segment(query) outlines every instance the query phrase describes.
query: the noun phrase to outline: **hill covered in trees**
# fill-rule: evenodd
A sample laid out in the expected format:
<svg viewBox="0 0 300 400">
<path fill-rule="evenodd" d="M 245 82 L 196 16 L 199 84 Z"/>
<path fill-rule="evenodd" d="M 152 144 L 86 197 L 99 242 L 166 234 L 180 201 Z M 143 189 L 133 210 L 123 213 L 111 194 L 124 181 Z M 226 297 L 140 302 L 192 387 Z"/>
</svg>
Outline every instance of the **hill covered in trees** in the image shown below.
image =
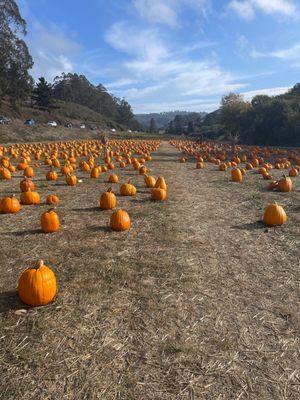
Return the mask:
<svg viewBox="0 0 300 400">
<path fill-rule="evenodd" d="M 155 125 L 157 129 L 163 128 L 178 115 L 179 115 L 183 116 L 188 114 L 188 112 L 186 111 L 170 111 L 168 112 L 155 113 L 143 114 L 136 114 L 135 117 L 137 121 L 141 124 L 144 129 L 149 129 L 151 122 L 151 120 L 154 120 Z"/>
<path fill-rule="evenodd" d="M 22 18 L 16 0 L 0 0 L 0 51 L 1 55 L 0 70 L 0 113 L 4 108 L 3 104 L 9 102 L 12 107 L 12 113 L 22 116 L 24 107 L 31 105 L 31 107 L 52 115 L 61 114 L 67 109 L 81 121 L 84 117 L 75 113 L 80 111 L 79 105 L 86 107 L 82 114 L 94 116 L 92 122 L 101 121 L 118 124 L 122 127 L 136 130 L 141 127 L 135 119 L 130 104 L 124 99 L 118 98 L 109 93 L 102 84 L 94 85 L 83 75 L 64 73 L 55 78 L 53 82 L 47 82 L 42 76 L 36 85 L 29 72 L 33 65 L 33 61 L 25 41 L 23 39 L 26 35 L 26 21 Z M 90 114 L 86 109 L 91 110 Z M 69 114 L 64 116 L 68 118 Z"/>
<path fill-rule="evenodd" d="M 259 145 L 300 146 L 300 83 L 298 83 L 286 93 L 277 96 L 257 95 L 250 101 L 246 101 L 241 94 L 230 93 L 222 98 L 221 103 L 221 107 L 217 110 L 201 117 L 197 117 L 197 113 L 192 113 L 184 115 L 178 115 L 166 126 L 166 133 L 171 134 L 193 134 L 212 139 L 222 138 L 229 139 L 235 136 L 241 143 Z"/>
</svg>

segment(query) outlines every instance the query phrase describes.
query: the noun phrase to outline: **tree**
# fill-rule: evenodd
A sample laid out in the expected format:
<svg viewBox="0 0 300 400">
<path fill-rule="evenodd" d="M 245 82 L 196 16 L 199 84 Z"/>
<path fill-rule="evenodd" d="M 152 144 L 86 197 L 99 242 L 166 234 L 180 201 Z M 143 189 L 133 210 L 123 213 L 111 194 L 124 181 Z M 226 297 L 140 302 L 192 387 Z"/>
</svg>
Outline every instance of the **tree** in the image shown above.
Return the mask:
<svg viewBox="0 0 300 400">
<path fill-rule="evenodd" d="M 87 78 L 83 75 L 69 73 L 67 74 L 63 73 L 62 75 L 55 78 L 53 86 L 53 97 L 56 99 L 80 104 L 91 109 L 96 112 L 101 114 L 106 117 L 114 120 L 119 123 L 128 127 L 134 116 L 130 104 L 124 99 L 120 99 L 108 93 L 105 87 L 100 84 L 96 86 L 89 82 Z"/>
<path fill-rule="evenodd" d="M 174 123 L 173 121 L 170 121 L 166 129 L 166 134 L 170 135 L 174 135 L 175 134 L 175 130 Z"/>
<path fill-rule="evenodd" d="M 149 131 L 150 133 L 154 133 L 157 132 L 157 128 L 156 123 L 154 118 L 151 118 L 150 122 Z"/>
<path fill-rule="evenodd" d="M 230 93 L 223 97 L 221 101 L 221 120 L 229 136 L 236 135 L 240 135 L 242 131 L 245 126 L 247 118 L 247 112 L 251 109 L 251 105 L 249 102 L 245 102 L 242 95 L 234 93 Z"/>
<path fill-rule="evenodd" d="M 32 99 L 34 103 L 41 107 L 48 108 L 50 107 L 52 99 L 52 85 L 46 81 L 44 77 L 39 77 L 39 81 L 33 91 L 32 95 Z"/>
<path fill-rule="evenodd" d="M 180 115 L 176 115 L 174 120 L 174 124 L 175 134 L 177 135 L 181 135 L 183 133 L 182 116 Z"/>
<path fill-rule="evenodd" d="M 189 121 L 188 123 L 187 132 L 189 134 L 193 133 L 195 130 L 194 126 L 194 122 L 193 121 Z"/>
<path fill-rule="evenodd" d="M 131 106 L 125 99 L 119 99 L 118 103 L 117 112 L 118 110 L 117 122 L 126 126 L 127 128 L 129 125 L 130 120 L 134 117 Z"/>
<path fill-rule="evenodd" d="M 33 62 L 28 50 L 26 43 L 17 35 L 26 35 L 26 21 L 21 17 L 20 12 L 15 0 L 0 0 L 0 52 L 1 56 L 0 69 L 0 100 L 8 96 L 13 104 L 28 97 L 32 89 L 33 84 L 33 80 L 28 71 L 32 68 Z"/>
</svg>

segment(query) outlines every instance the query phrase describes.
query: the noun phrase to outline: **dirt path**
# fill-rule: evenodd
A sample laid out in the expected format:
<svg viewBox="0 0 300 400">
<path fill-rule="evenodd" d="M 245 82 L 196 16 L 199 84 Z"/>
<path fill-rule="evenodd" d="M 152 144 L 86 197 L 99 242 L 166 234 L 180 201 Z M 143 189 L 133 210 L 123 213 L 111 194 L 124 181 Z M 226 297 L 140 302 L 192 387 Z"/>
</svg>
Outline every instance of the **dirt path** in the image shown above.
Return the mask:
<svg viewBox="0 0 300 400">
<path fill-rule="evenodd" d="M 266 229 L 257 222 L 265 205 L 274 195 L 260 190 L 251 177 L 243 186 L 230 182 L 210 165 L 204 170 L 196 170 L 194 163 L 179 164 L 179 152 L 164 141 L 150 166 L 154 175 L 163 174 L 168 184 L 168 200 L 165 204 L 152 203 L 141 179 L 131 170 L 120 173 L 123 180 L 131 178 L 138 188 L 138 198 L 118 198 L 120 206 L 128 210 L 133 220 L 131 232 L 123 234 L 113 233 L 105 228 L 109 214 L 96 210 L 99 195 L 107 185 L 102 182 L 95 183 L 88 179 L 72 193 L 65 194 L 65 186 L 57 186 L 55 191 L 65 200 L 60 209 L 64 227 L 58 234 L 45 237 L 37 231 L 37 222 L 44 206 L 24 210 L 17 228 L 11 226 L 11 220 L 2 215 L 0 229 L 3 247 L 0 265 L 4 275 L 1 300 L 3 316 L 0 328 L 2 381 L 0 385 L 0 398 L 11 399 L 135 399 L 139 400 L 210 399 L 300 399 L 299 381 L 299 210 L 294 197 L 281 197 L 292 222 L 282 229 Z M 54 305 L 21 313 L 14 311 L 25 307 L 16 300 L 14 289 L 16 278 L 27 262 L 42 255 L 54 269 L 59 279 L 60 293 Z"/>
</svg>

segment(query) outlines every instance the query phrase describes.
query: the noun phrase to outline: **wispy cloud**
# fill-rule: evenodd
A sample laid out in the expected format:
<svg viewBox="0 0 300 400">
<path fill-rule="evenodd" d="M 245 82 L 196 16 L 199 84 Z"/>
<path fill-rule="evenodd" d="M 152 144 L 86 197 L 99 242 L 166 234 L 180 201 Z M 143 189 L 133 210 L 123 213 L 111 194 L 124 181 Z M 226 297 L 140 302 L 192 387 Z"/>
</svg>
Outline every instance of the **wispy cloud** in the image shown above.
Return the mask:
<svg viewBox="0 0 300 400">
<path fill-rule="evenodd" d="M 28 44 L 35 63 L 32 72 L 33 77 L 36 79 L 41 76 L 45 77 L 49 80 L 53 80 L 54 77 L 64 72 L 71 72 L 75 70 L 74 59 L 79 55 L 82 50 L 82 46 L 78 43 L 67 36 L 60 28 L 53 24 L 48 27 L 44 27 L 38 24 L 35 24 L 35 28 L 28 38 Z"/>
<path fill-rule="evenodd" d="M 152 28 L 144 29 L 137 27 L 129 27 L 124 23 L 117 23 L 112 26 L 106 35 L 107 42 L 117 50 L 121 51 L 127 55 L 122 65 L 117 67 L 122 73 L 120 78 L 121 84 L 114 83 L 114 89 L 116 94 L 129 100 L 136 107 L 140 108 L 139 99 L 143 99 L 153 110 L 153 99 L 156 98 L 158 102 L 158 108 L 163 103 L 168 103 L 171 108 L 175 98 L 180 99 L 185 106 L 190 102 L 195 106 L 200 103 L 203 107 L 208 105 L 207 101 L 201 103 L 199 96 L 219 96 L 229 91 L 241 89 L 248 85 L 243 81 L 237 81 L 231 73 L 222 69 L 214 55 L 204 56 L 200 54 L 194 60 L 187 56 L 188 52 L 175 50 L 171 43 L 167 42 L 164 36 L 160 34 L 160 31 Z M 127 89 L 123 83 L 129 80 L 136 80 L 136 84 Z M 195 45 L 189 51 L 194 51 L 209 46 Z M 214 100 L 212 104 L 217 104 Z"/>
<path fill-rule="evenodd" d="M 48 25 L 42 25 L 32 12 L 26 0 L 19 0 L 22 12 L 30 26 L 30 27 L 26 41 L 34 61 L 34 65 L 31 73 L 35 80 L 42 76 L 51 81 L 52 81 L 54 77 L 64 72 L 71 72 L 75 70 L 77 66 L 75 61 L 83 51 L 83 46 L 71 36 L 74 35 L 70 32 L 66 32 L 56 24 L 49 21 Z"/>
<path fill-rule="evenodd" d="M 294 17 L 297 11 L 297 8 L 294 2 L 290 0 L 231 0 L 228 5 L 228 9 L 233 11 L 245 20 L 249 20 L 253 19 L 257 11 L 261 12 L 267 15 L 276 15 L 283 16 Z"/>
<path fill-rule="evenodd" d="M 300 42 L 298 42 L 286 48 L 270 51 L 261 51 L 254 48 L 251 50 L 250 54 L 252 58 L 274 58 L 280 60 L 284 62 L 289 63 L 290 66 L 295 67 L 299 67 L 300 65 Z"/>
<path fill-rule="evenodd" d="M 147 20 L 152 23 L 160 23 L 165 24 L 171 26 L 175 26 L 179 25 L 176 11 L 174 5 L 174 0 L 133 0 L 133 4 L 136 9 L 142 18 Z"/>
<path fill-rule="evenodd" d="M 253 90 L 241 93 L 247 100 L 251 99 L 257 95 L 263 95 L 274 96 L 282 94 L 287 92 L 291 87 L 286 86 L 284 87 L 277 87 L 262 89 Z"/>
<path fill-rule="evenodd" d="M 208 13 L 210 9 L 211 5 L 211 0 L 132 0 L 132 3 L 141 18 L 153 24 L 162 24 L 167 25 L 171 27 L 178 27 L 180 24 L 180 20 L 179 15 L 184 7 L 190 8 L 195 11 L 199 15 L 205 17 Z"/>
</svg>

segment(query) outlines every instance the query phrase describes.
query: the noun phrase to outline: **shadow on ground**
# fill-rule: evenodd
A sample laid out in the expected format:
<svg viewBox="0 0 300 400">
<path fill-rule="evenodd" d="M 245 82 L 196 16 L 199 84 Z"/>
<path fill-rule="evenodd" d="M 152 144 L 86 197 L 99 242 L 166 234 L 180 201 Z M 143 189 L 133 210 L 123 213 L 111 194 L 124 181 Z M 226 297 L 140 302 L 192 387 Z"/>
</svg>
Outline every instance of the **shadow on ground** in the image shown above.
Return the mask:
<svg viewBox="0 0 300 400">
<path fill-rule="evenodd" d="M 0 294 L 0 314 L 3 313 L 7 312 L 12 310 L 25 309 L 27 308 L 25 304 L 19 299 L 17 290 L 11 290 L 1 293 Z"/>
</svg>

